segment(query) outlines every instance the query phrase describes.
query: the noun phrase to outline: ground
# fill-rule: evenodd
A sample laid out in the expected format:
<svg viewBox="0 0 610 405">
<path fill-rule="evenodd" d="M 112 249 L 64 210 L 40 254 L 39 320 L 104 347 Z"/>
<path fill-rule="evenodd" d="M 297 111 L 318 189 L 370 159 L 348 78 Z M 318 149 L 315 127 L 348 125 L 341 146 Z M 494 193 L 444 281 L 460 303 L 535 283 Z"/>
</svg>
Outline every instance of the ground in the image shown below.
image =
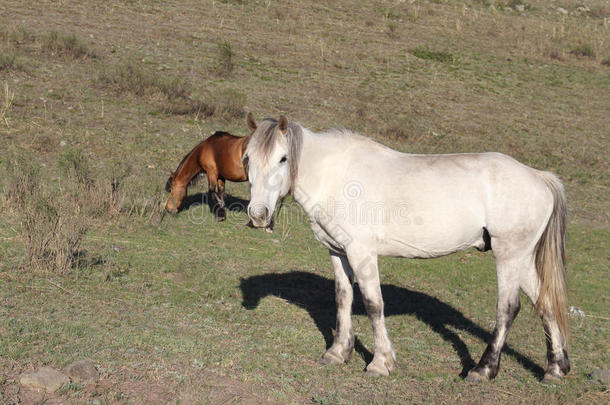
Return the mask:
<svg viewBox="0 0 610 405">
<path fill-rule="evenodd" d="M 609 246 L 608 161 L 610 114 L 610 10 L 606 1 L 499 1 L 491 0 L 334 1 L 327 4 L 313 1 L 72 1 L 27 3 L 9 0 L 0 5 L 0 331 L 0 403 L 321 403 L 608 403 L 608 388 L 589 376 L 596 368 L 609 368 Z M 546 361 L 543 329 L 526 297 L 509 337 L 498 378 L 489 383 L 472 385 L 461 377 L 479 359 L 494 327 L 496 286 L 492 252 L 467 251 L 436 260 L 380 259 L 388 329 L 398 357 L 398 370 L 388 378 L 369 379 L 363 372 L 373 350 L 371 330 L 359 296 L 353 309 L 357 346 L 350 364 L 335 367 L 321 366 L 318 359 L 332 340 L 334 324 L 334 289 L 328 253 L 313 238 L 301 209 L 289 198 L 272 234 L 246 227 L 247 183 L 226 185 L 232 207 L 226 222 L 217 223 L 205 203 L 206 180 L 190 190 L 186 207 L 175 216 L 161 214 L 168 174 L 195 144 L 218 129 L 245 136 L 247 110 L 260 118 L 283 114 L 309 128 L 347 127 L 407 153 L 502 151 L 533 167 L 556 172 L 566 185 L 569 208 L 567 253 L 570 304 L 586 315 L 570 317 L 572 370 L 562 385 L 540 385 Z M 94 361 L 101 373 L 97 383 L 70 385 L 53 394 L 33 393 L 18 385 L 19 374 L 47 365 L 59 369 L 85 357 Z"/>
</svg>

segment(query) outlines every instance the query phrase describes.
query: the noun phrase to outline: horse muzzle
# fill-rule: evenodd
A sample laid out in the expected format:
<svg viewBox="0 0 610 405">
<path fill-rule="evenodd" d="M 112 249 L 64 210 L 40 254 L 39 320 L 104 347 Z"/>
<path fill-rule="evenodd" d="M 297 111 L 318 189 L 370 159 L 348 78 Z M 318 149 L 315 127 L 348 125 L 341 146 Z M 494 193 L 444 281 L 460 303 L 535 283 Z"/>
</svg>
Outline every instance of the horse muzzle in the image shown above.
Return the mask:
<svg viewBox="0 0 610 405">
<path fill-rule="evenodd" d="M 270 210 L 265 204 L 261 203 L 257 203 L 253 204 L 250 204 L 247 209 L 248 215 L 251 220 L 254 227 L 261 228 L 268 226 L 270 222 Z"/>
</svg>

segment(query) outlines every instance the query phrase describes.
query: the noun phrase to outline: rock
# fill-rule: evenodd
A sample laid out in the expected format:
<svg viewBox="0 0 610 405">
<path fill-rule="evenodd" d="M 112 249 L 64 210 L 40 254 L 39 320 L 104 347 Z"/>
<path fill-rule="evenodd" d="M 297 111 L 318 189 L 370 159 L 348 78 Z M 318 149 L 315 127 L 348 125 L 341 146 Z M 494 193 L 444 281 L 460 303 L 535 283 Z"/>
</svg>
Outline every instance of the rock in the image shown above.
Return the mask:
<svg viewBox="0 0 610 405">
<path fill-rule="evenodd" d="M 93 362 L 89 360 L 80 360 L 72 363 L 65 368 L 65 373 L 74 381 L 80 382 L 84 382 L 97 379 L 99 375 L 98 371 Z"/>
<path fill-rule="evenodd" d="M 517 4 L 515 7 L 518 12 L 524 12 L 525 10 L 525 5 L 523 4 Z"/>
<path fill-rule="evenodd" d="M 582 13 L 586 13 L 590 12 L 590 10 L 586 5 L 582 5 L 576 8 L 576 10 L 577 12 Z"/>
<path fill-rule="evenodd" d="M 26 374 L 22 374 L 19 381 L 23 386 L 36 389 L 44 389 L 46 392 L 51 393 L 57 391 L 61 386 L 70 382 L 70 379 L 64 374 L 50 367 L 46 366 L 33 373 Z"/>
<path fill-rule="evenodd" d="M 568 309 L 568 313 L 573 316 L 580 317 L 586 317 L 586 313 L 577 307 L 571 306 Z"/>
<path fill-rule="evenodd" d="M 596 370 L 592 372 L 591 376 L 595 379 L 605 384 L 609 383 L 610 381 L 610 369 L 596 369 Z"/>
<path fill-rule="evenodd" d="M 559 7 L 555 10 L 558 12 L 563 15 L 568 15 L 568 11 L 565 9 L 561 7 Z"/>
</svg>

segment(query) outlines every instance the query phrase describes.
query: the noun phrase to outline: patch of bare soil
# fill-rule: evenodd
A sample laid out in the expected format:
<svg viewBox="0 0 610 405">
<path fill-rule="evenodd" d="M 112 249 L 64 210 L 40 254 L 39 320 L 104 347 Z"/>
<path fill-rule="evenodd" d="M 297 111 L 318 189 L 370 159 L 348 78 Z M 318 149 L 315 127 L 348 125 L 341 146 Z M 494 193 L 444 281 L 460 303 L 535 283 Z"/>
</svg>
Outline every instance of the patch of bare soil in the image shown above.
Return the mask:
<svg viewBox="0 0 610 405">
<path fill-rule="evenodd" d="M 82 384 L 73 383 L 54 393 L 48 393 L 24 387 L 18 383 L 21 373 L 35 371 L 31 366 L 21 367 L 16 363 L 0 359 L 0 403 L 13 404 L 32 404 L 36 403 L 53 404 L 80 403 L 107 404 L 124 403 L 136 404 L 193 403 L 226 404 L 274 404 L 278 402 L 266 397 L 253 385 L 229 376 L 224 376 L 209 370 L 186 370 L 180 366 L 173 365 L 161 370 L 135 370 L 124 368 L 102 373 L 98 380 Z"/>
</svg>

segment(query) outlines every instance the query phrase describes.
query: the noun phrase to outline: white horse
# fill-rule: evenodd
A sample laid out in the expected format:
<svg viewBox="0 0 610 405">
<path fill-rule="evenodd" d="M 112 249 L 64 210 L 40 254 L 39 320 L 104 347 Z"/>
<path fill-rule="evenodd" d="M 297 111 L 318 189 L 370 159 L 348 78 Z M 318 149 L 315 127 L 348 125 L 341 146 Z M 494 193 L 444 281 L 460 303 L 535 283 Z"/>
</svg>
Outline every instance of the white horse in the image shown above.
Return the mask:
<svg viewBox="0 0 610 405">
<path fill-rule="evenodd" d="M 333 344 L 323 355 L 322 363 L 341 363 L 349 361 L 354 345 L 351 313 L 354 279 L 358 283 L 374 335 L 374 358 L 365 370 L 372 375 L 388 375 L 395 367 L 395 354 L 385 326 L 384 313 L 377 262 L 378 254 L 411 258 L 434 258 L 472 247 L 482 250 L 492 249 L 496 263 L 498 293 L 496 325 L 492 339 L 477 366 L 470 370 L 466 379 L 472 381 L 493 379 L 498 372 L 501 352 L 510 327 L 520 308 L 520 287 L 535 304 L 541 317 L 546 335 L 548 365 L 543 382 L 560 381 L 570 369 L 566 348 L 568 332 L 564 250 L 566 205 L 563 186 L 555 175 L 528 167 L 501 153 L 426 155 L 401 153 L 346 130 L 337 130 L 315 133 L 281 116 L 279 120 L 266 119 L 258 124 L 249 113 L 247 122 L 252 135 L 244 156 L 251 188 L 251 198 L 247 213 L 255 226 L 264 228 L 270 222 L 277 200 L 290 193 L 307 213 L 315 237 L 329 249 L 335 277 L 337 313 L 336 333 Z"/>
</svg>

